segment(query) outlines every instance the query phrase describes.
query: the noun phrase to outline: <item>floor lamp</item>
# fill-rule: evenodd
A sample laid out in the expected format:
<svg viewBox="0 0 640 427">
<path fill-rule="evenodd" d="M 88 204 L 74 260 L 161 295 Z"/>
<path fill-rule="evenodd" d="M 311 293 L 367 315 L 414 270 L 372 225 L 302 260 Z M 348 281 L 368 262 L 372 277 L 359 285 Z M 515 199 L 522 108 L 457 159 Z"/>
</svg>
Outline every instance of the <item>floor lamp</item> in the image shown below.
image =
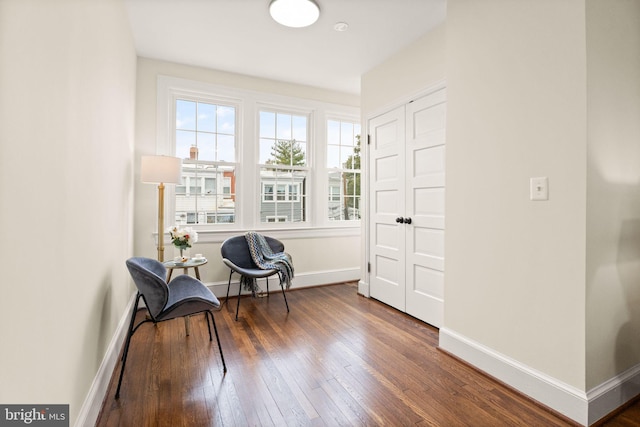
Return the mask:
<svg viewBox="0 0 640 427">
<path fill-rule="evenodd" d="M 141 167 L 141 179 L 143 183 L 151 183 L 158 184 L 158 240 L 157 251 L 158 261 L 163 262 L 164 258 L 164 184 L 178 184 L 181 182 L 182 162 L 180 158 L 167 156 L 155 155 L 142 156 Z"/>
</svg>

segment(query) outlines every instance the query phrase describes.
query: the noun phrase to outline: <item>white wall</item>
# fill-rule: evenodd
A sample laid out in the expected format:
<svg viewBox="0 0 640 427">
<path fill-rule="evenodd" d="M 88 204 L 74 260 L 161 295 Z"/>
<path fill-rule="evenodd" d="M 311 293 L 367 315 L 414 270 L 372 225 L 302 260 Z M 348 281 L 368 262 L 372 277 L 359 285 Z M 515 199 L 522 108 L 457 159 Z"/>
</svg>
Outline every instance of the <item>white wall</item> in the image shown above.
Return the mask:
<svg viewBox="0 0 640 427">
<path fill-rule="evenodd" d="M 362 76 L 361 83 L 361 109 L 363 120 L 363 130 L 367 116 L 375 112 L 379 113 L 387 107 L 394 107 L 399 102 L 403 103 L 408 101 L 408 98 L 420 91 L 445 80 L 445 40 L 446 30 L 445 25 L 441 24 Z"/>
<path fill-rule="evenodd" d="M 585 9 L 582 1 L 487 1 L 449 0 L 448 5 L 447 32 L 447 75 L 449 100 L 447 115 L 447 178 L 445 255 L 445 328 L 524 365 L 580 390 L 585 390 L 585 285 L 586 133 Z M 529 178 L 540 176 L 549 178 L 549 201 L 529 201 Z"/>
<path fill-rule="evenodd" d="M 0 256 L 6 263 L 2 279 L 0 303 L 0 401 L 4 404 L 70 404 L 71 424 L 76 419 L 119 321 L 132 294 L 132 289 L 124 264 L 132 249 L 132 193 L 135 75 L 136 59 L 127 18 L 121 1 L 84 2 L 60 0 L 0 0 L 0 224 L 4 224 Z"/>
<path fill-rule="evenodd" d="M 588 135 L 587 238 L 586 314 L 587 332 L 587 389 L 590 389 L 640 363 L 640 88 L 640 2 L 624 0 L 607 1 L 587 0 Z"/>
<path fill-rule="evenodd" d="M 137 74 L 136 144 L 135 183 L 136 198 L 135 219 L 135 255 L 155 258 L 157 253 L 153 233 L 157 232 L 157 186 L 140 183 L 139 174 L 139 160 L 141 155 L 156 154 L 157 136 L 157 79 L 159 75 L 179 78 L 242 90 L 271 93 L 286 96 L 317 100 L 323 102 L 358 107 L 359 97 L 349 94 L 324 90 L 214 70 L 143 58 L 139 58 Z M 294 287 L 313 284 L 321 284 L 347 276 L 349 280 L 357 280 L 360 275 L 360 236 L 357 232 L 346 236 L 298 239 L 293 232 L 264 232 L 282 240 L 286 249 L 293 257 L 296 270 L 296 278 L 293 283 Z M 191 250 L 206 255 L 210 262 L 200 270 L 202 280 L 209 285 L 227 283 L 229 275 L 228 269 L 222 264 L 219 242 L 204 243 L 204 237 Z M 169 245 L 165 250 L 165 258 L 172 256 L 173 248 Z M 218 296 L 221 290 L 226 291 L 226 286 L 213 287 Z M 252 138 L 251 130 L 246 130 L 244 138 Z M 241 234 L 248 230 L 238 229 L 235 234 Z M 165 218 L 165 223 L 170 224 L 170 219 Z"/>
</svg>

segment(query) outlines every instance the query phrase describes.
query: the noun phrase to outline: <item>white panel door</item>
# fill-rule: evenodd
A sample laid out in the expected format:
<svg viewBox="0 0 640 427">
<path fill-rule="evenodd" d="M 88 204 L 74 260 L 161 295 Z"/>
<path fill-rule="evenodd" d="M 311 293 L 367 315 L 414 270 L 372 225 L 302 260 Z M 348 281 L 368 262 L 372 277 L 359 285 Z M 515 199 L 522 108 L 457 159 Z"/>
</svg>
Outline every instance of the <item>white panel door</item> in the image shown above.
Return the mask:
<svg viewBox="0 0 640 427">
<path fill-rule="evenodd" d="M 396 222 L 400 210 L 404 210 L 405 200 L 405 180 L 404 161 L 405 123 L 404 106 L 369 120 L 369 159 L 370 189 L 369 193 L 370 217 L 370 262 L 371 266 L 370 283 L 370 296 L 405 312 L 405 243 L 404 224 Z"/>
<path fill-rule="evenodd" d="M 446 90 L 443 88 L 410 103 L 369 120 L 369 228 L 370 296 L 437 327 L 441 327 L 443 322 L 444 292 L 444 232 Z"/>
<path fill-rule="evenodd" d="M 405 224 L 406 233 L 406 312 L 411 315 L 437 327 L 441 327 L 443 320 L 444 290 L 444 204 L 445 178 L 445 139 L 446 101 L 445 88 L 406 105 L 406 147 L 405 151 L 406 177 L 406 209 L 405 216 L 411 218 L 411 224 Z"/>
</svg>

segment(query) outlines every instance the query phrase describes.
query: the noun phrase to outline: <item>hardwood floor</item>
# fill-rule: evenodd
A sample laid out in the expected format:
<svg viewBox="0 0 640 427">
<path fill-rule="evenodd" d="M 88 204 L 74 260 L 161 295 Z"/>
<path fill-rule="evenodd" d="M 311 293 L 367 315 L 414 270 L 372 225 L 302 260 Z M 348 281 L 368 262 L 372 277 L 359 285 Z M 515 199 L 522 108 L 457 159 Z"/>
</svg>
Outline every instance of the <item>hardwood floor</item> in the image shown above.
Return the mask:
<svg viewBox="0 0 640 427">
<path fill-rule="evenodd" d="M 234 321 L 236 299 L 230 299 L 215 316 L 228 369 L 224 376 L 216 342 L 209 342 L 204 314 L 190 318 L 191 334 L 185 338 L 185 325 L 180 318 L 157 325 L 145 324 L 134 334 L 119 401 L 114 399 L 120 365 L 115 369 L 97 426 L 410 426 L 570 426 L 574 424 L 437 349 L 438 333 L 436 329 L 373 300 L 358 296 L 356 284 L 342 284 L 287 292 L 291 312 L 287 315 L 282 295 L 274 291 L 269 298 L 242 298 L 239 319 Z M 635 404 L 604 424 L 608 426 L 639 426 L 640 404 Z"/>
</svg>

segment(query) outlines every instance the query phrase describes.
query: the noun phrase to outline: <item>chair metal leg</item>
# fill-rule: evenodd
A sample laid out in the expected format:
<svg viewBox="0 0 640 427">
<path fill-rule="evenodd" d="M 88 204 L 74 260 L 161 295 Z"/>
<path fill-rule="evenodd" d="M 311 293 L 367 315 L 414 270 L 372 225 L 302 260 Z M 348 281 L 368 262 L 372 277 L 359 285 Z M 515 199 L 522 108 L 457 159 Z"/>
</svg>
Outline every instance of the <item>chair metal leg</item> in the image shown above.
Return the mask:
<svg viewBox="0 0 640 427">
<path fill-rule="evenodd" d="M 229 277 L 228 282 L 227 294 L 225 300 L 222 304 L 226 303 L 229 297 L 230 288 L 232 275 L 233 274 L 233 270 L 231 270 L 230 273 Z"/>
<path fill-rule="evenodd" d="M 126 363 L 129 348 L 131 339 L 134 332 L 133 326 L 135 321 L 139 299 L 141 298 L 141 294 L 138 292 L 136 296 L 136 299 L 132 309 L 132 312 L 129 327 L 125 344 L 123 352 L 122 361 L 121 372 L 120 372 L 118 384 L 115 396 L 115 400 L 119 398 L 120 390 Z"/>
<path fill-rule="evenodd" d="M 129 330 L 132 336 L 137 327 L 134 328 L 135 318 L 138 310 L 139 300 L 143 297 L 141 293 L 137 292 L 136 300 L 132 309 L 132 315 L 130 321 Z M 126 354 L 127 354 L 130 342 L 130 336 L 129 339 L 125 342 L 125 346 L 121 360 L 124 360 Z M 150 315 L 147 313 L 147 319 L 150 319 Z"/>
<path fill-rule="evenodd" d="M 188 336 L 190 335 L 190 329 L 189 316 L 184 316 L 185 332 L 187 337 Z"/>
<path fill-rule="evenodd" d="M 264 278 L 266 279 L 267 297 L 269 297 L 269 277 Z"/>
<path fill-rule="evenodd" d="M 212 341 L 211 326 L 210 327 L 209 315 L 206 313 L 210 313 L 210 311 L 206 311 L 205 313 L 205 317 L 207 322 L 209 337 L 210 337 L 210 341 Z"/>
<path fill-rule="evenodd" d="M 227 373 L 227 369 L 223 354 L 218 332 L 214 316 L 212 312 L 211 311 L 207 311 L 208 315 L 210 315 L 213 324 L 216 337 L 220 354 L 223 365 L 223 372 Z"/>
<path fill-rule="evenodd" d="M 137 312 L 137 308 L 141 295 L 138 291 L 137 293 L 136 300 L 134 304 L 133 311 L 130 321 L 130 323 L 128 331 L 132 331 L 135 319 L 135 315 Z M 125 343 L 125 345 L 123 353 L 120 361 L 124 360 L 125 354 L 127 353 L 130 340 L 128 338 Z"/>
<path fill-rule="evenodd" d="M 286 306 L 287 310 L 288 313 L 289 311 L 288 303 L 287 301 L 286 294 L 284 288 L 284 286 L 281 282 L 281 287 L 282 291 Z"/>
<path fill-rule="evenodd" d="M 242 281 L 242 277 L 239 284 L 239 288 L 237 306 L 235 319 L 237 322 L 238 318 L 239 308 L 240 303 L 240 299 L 242 287 L 243 279 Z"/>
</svg>

